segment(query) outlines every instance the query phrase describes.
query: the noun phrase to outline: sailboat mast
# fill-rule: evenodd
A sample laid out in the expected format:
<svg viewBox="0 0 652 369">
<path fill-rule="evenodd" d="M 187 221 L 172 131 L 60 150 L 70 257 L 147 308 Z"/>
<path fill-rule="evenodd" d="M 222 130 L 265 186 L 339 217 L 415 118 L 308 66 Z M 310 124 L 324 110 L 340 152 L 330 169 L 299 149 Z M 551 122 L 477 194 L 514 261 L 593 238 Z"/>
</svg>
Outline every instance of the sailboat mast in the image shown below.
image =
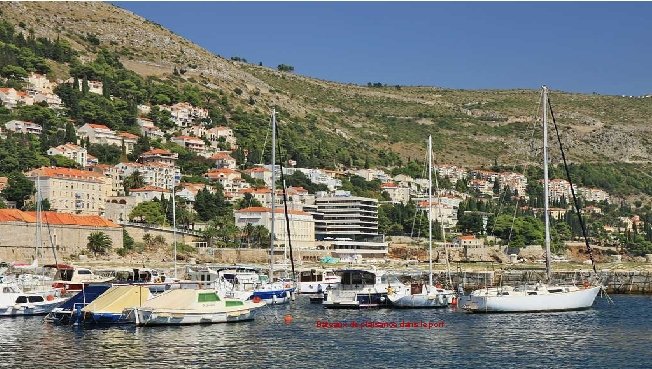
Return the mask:
<svg viewBox="0 0 652 369">
<path fill-rule="evenodd" d="M 428 185 L 428 205 L 429 209 L 428 213 L 429 233 L 429 286 L 433 286 L 432 261 L 432 136 L 429 136 L 428 141 L 428 174 L 429 178 Z"/>
<path fill-rule="evenodd" d="M 273 282 L 274 254 L 275 228 L 275 182 L 276 178 L 275 174 L 276 152 L 276 114 L 275 109 L 272 109 L 272 136 L 271 143 L 272 147 L 271 154 L 271 211 L 270 236 L 270 282 Z"/>
<path fill-rule="evenodd" d="M 546 272 L 548 281 L 551 281 L 551 260 L 550 237 L 549 203 L 549 188 L 548 165 L 548 143 L 547 120 L 547 96 L 548 90 L 546 86 L 542 86 L 542 97 L 543 101 L 542 103 L 543 113 L 542 117 L 543 121 L 543 159 L 544 181 L 544 208 L 545 230 L 546 263 Z"/>
<path fill-rule="evenodd" d="M 40 252 L 40 248 L 42 243 L 42 231 L 41 220 L 42 208 L 41 199 L 40 180 L 40 176 L 38 174 L 36 184 L 36 239 L 35 256 L 35 260 L 38 260 Z"/>
<path fill-rule="evenodd" d="M 174 257 L 174 278 L 177 278 L 177 252 L 176 229 L 176 214 L 175 191 L 175 181 L 173 177 L 172 190 L 172 203 L 173 231 Z"/>
</svg>

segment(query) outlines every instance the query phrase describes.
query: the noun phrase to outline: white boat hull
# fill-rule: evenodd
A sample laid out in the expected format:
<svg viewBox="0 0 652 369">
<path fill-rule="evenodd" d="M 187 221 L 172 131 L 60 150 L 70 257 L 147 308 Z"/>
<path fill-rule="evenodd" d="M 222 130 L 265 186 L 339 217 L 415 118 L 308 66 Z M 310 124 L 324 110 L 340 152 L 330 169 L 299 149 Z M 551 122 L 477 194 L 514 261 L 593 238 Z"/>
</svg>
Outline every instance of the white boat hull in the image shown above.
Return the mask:
<svg viewBox="0 0 652 369">
<path fill-rule="evenodd" d="M 139 309 L 135 309 L 134 316 L 136 325 L 141 326 L 164 325 L 178 325 L 207 324 L 237 322 L 253 320 L 253 312 L 249 309 L 237 311 L 208 313 L 201 313 L 177 311 L 158 311 Z"/>
<path fill-rule="evenodd" d="M 586 309 L 591 307 L 601 287 L 597 286 L 573 291 L 535 295 L 520 294 L 512 295 L 505 295 L 465 296 L 461 299 L 460 304 L 464 309 L 470 312 L 480 313 L 525 312 L 545 312 L 579 310 Z"/>
<path fill-rule="evenodd" d="M 42 315 L 46 315 L 52 311 L 57 306 L 62 302 L 66 300 L 58 298 L 51 301 L 36 303 L 30 303 L 18 304 L 7 306 L 0 306 L 0 316 L 21 316 Z"/>
</svg>

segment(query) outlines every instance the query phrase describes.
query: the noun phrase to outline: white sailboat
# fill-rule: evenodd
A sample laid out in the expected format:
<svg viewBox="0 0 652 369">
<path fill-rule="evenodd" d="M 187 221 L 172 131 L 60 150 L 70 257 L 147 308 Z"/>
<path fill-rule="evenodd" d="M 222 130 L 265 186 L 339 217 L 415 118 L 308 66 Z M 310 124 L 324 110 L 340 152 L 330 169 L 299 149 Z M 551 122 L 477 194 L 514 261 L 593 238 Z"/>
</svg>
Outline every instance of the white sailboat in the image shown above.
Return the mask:
<svg viewBox="0 0 652 369">
<path fill-rule="evenodd" d="M 407 294 L 399 294 L 398 291 L 393 291 L 387 295 L 393 306 L 401 308 L 429 308 L 446 307 L 455 295 L 454 291 L 446 290 L 438 286 L 433 285 L 432 254 L 432 136 L 428 137 L 428 156 L 429 168 L 428 172 L 429 176 L 428 200 L 429 208 L 428 216 L 429 226 L 429 280 L 427 285 L 414 284 L 409 290 Z"/>
<path fill-rule="evenodd" d="M 461 303 L 462 307 L 469 312 L 491 313 L 506 312 L 544 312 L 578 310 L 590 308 L 602 286 L 591 286 L 587 284 L 581 287 L 573 285 L 553 285 L 541 283 L 515 287 L 508 286 L 482 289 L 471 292 L 470 296 L 465 296 Z M 543 147 L 544 179 L 545 244 L 546 248 L 546 269 L 548 282 L 551 278 L 551 265 L 549 208 L 548 155 L 547 114 L 548 90 L 546 86 L 542 86 Z"/>
</svg>

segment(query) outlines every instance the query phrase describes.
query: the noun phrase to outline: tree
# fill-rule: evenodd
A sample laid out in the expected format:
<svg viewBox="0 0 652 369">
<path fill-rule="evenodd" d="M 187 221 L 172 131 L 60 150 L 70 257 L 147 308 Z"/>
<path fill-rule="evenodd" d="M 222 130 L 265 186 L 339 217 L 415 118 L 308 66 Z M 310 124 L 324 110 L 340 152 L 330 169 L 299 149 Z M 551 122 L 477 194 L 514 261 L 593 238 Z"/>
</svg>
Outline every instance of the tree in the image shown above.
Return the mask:
<svg viewBox="0 0 652 369">
<path fill-rule="evenodd" d="M 294 71 L 294 67 L 290 65 L 285 64 L 281 64 L 277 66 L 277 68 L 278 70 L 284 72 L 290 72 Z"/>
<path fill-rule="evenodd" d="M 255 199 L 251 193 L 245 193 L 244 195 L 241 199 L 237 201 L 236 206 L 237 209 L 242 209 L 250 207 L 262 207 L 262 205 L 256 198 Z"/>
<path fill-rule="evenodd" d="M 8 179 L 7 186 L 2 192 L 3 197 L 8 200 L 16 202 L 16 208 L 21 209 L 25 206 L 25 201 L 35 193 L 34 183 L 30 180 L 21 172 L 15 172 L 10 174 Z"/>
<path fill-rule="evenodd" d="M 133 209 L 129 215 L 129 220 L 132 221 L 137 218 L 142 223 L 161 225 L 165 224 L 165 215 L 161 208 L 161 204 L 157 201 L 147 201 L 139 204 Z"/>
<path fill-rule="evenodd" d="M 2 67 L 1 75 L 7 78 L 13 79 L 17 79 L 26 78 L 28 75 L 27 71 L 23 68 L 19 66 L 13 65 L 8 65 L 3 68 Z"/>
<path fill-rule="evenodd" d="M 88 239 L 87 247 L 89 251 L 93 252 L 94 256 L 97 256 L 97 254 L 105 254 L 111 249 L 112 245 L 112 240 L 108 235 L 103 232 L 93 232 L 88 236 L 87 241 Z"/>
<path fill-rule="evenodd" d="M 221 188 L 218 188 L 215 193 L 211 193 L 207 188 L 205 188 L 197 192 L 194 205 L 194 209 L 201 220 L 208 221 L 217 217 L 231 214 L 231 205 L 225 201 Z"/>
<path fill-rule="evenodd" d="M 131 174 L 129 176 L 125 177 L 123 182 L 124 190 L 126 194 L 128 193 L 130 189 L 141 188 L 145 186 L 145 182 L 144 179 L 138 169 Z"/>
</svg>

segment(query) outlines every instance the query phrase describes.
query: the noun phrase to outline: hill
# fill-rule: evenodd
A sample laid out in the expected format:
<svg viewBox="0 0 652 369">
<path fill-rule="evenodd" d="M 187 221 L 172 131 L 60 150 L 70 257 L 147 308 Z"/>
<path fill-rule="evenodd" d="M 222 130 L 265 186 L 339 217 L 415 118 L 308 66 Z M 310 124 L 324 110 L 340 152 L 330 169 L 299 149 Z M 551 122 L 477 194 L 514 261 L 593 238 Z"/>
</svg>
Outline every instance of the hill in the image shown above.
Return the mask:
<svg viewBox="0 0 652 369">
<path fill-rule="evenodd" d="M 537 90 L 459 90 L 429 87 L 389 86 L 362 86 L 330 82 L 232 60 L 214 54 L 160 26 L 130 12 L 106 3 L 52 2 L 14 2 L 2 4 L 2 17 L 16 25 L 23 24 L 26 36 L 31 28 L 36 36 L 65 40 L 78 52 L 82 61 L 93 61 L 101 48 L 116 52 L 125 68 L 152 80 L 162 80 L 179 85 L 191 84 L 205 92 L 218 92 L 227 98 L 223 108 L 225 123 L 233 127 L 240 142 L 244 136 L 254 145 L 264 141 L 267 112 L 271 106 L 279 109 L 286 150 L 292 158 L 305 165 L 339 166 L 360 166 L 368 165 L 391 166 L 405 164 L 407 160 L 424 158 L 425 137 L 432 133 L 438 162 L 470 166 L 509 165 L 521 162 L 531 154 L 531 138 L 538 97 Z M 571 159 L 577 162 L 649 162 L 652 155 L 652 98 L 644 98 L 579 94 L 554 91 L 551 96 Z M 66 78 L 71 73 L 65 64 L 52 63 L 52 76 Z M 174 74 L 175 69 L 183 73 Z"/>
</svg>

